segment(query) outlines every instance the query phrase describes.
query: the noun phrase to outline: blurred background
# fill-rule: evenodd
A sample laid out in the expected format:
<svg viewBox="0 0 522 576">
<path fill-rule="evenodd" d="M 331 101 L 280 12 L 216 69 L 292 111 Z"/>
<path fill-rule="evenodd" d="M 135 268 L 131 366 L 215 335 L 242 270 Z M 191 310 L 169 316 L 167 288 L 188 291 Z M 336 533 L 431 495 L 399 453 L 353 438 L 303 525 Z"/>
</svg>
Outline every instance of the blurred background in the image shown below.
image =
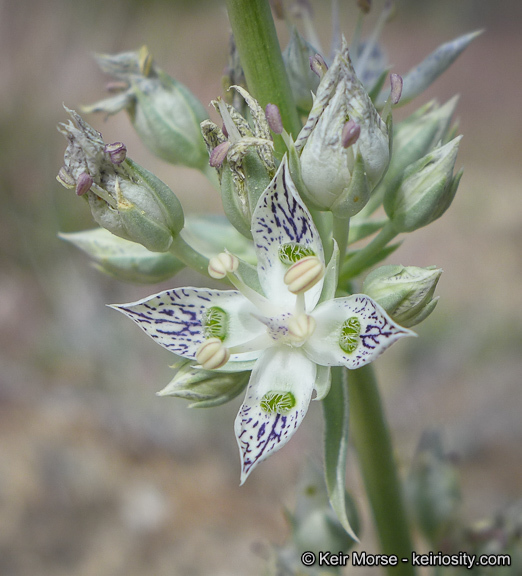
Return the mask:
<svg viewBox="0 0 522 576">
<path fill-rule="evenodd" d="M 175 285 L 198 285 L 202 279 L 190 271 L 161 286 L 130 286 L 99 274 L 85 256 L 58 239 L 56 234 L 94 227 L 87 205 L 54 181 L 62 162 L 65 141 L 54 126 L 67 118 L 61 103 L 76 109 L 103 97 L 106 78 L 98 70 L 91 53 L 133 50 L 146 43 L 160 66 L 190 88 L 205 105 L 220 93 L 221 71 L 226 63 L 229 29 L 223 2 L 178 0 L 46 0 L 2 0 L 0 6 L 0 574 L 4 576 L 102 576 L 125 575 L 237 576 L 261 574 L 268 543 L 281 544 L 289 532 L 282 510 L 292 507 L 296 483 L 308 453 L 320 462 L 322 426 L 320 408 L 314 405 L 291 444 L 264 464 L 239 488 L 239 459 L 232 425 L 241 399 L 212 410 L 187 410 L 185 402 L 154 396 L 171 378 L 170 355 L 104 304 L 131 301 Z M 522 289 L 522 201 L 520 181 L 522 57 L 521 6 L 517 1 L 470 0 L 429 2 L 397 0 L 397 17 L 386 27 L 383 38 L 395 72 L 403 73 L 443 42 L 477 28 L 486 30 L 424 96 L 400 112 L 399 118 L 435 96 L 442 103 L 458 92 L 461 96 L 457 112 L 463 137 L 457 164 L 466 168 L 456 200 L 445 217 L 405 240 L 390 262 L 443 268 L 437 311 L 417 329 L 420 338 L 401 342 L 376 363 L 400 465 L 407 470 L 423 429 L 441 427 L 447 448 L 456 454 L 464 493 L 463 515 L 471 521 L 492 515 L 522 495 Z M 220 210 L 220 199 L 201 174 L 167 165 L 154 158 L 137 139 L 124 113 L 105 120 L 101 115 L 88 118 L 108 142 L 125 141 L 131 157 L 169 183 L 189 213 Z M 362 487 L 353 455 L 349 458 L 349 485 L 366 519 L 363 550 L 375 551 Z M 329 44 L 329 2 L 313 3 L 322 41 Z M 349 38 L 354 26 L 355 2 L 341 1 L 342 30 Z M 288 35 L 281 22 L 281 41 L 284 46 Z"/>
</svg>

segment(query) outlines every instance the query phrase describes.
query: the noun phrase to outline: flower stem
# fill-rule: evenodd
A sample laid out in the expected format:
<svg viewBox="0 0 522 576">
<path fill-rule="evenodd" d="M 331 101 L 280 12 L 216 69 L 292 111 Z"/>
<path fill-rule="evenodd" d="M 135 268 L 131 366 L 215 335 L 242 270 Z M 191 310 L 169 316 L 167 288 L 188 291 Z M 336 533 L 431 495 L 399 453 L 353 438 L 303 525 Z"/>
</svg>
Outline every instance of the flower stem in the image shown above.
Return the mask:
<svg viewBox="0 0 522 576">
<path fill-rule="evenodd" d="M 348 373 L 348 379 L 352 438 L 354 441 L 367 493 L 372 510 L 383 554 L 398 556 L 399 561 L 398 566 L 388 568 L 389 576 L 414 576 L 415 570 L 411 564 L 412 544 L 401 488 L 393 456 L 391 440 L 372 365 L 368 365 Z M 409 563 L 402 563 L 401 558 L 408 558 Z"/>
<path fill-rule="evenodd" d="M 333 236 L 338 244 L 340 257 L 340 262 L 343 262 L 345 256 L 348 243 L 348 238 L 350 222 L 350 218 L 340 218 L 334 215 L 333 218 Z"/>
<path fill-rule="evenodd" d="M 372 262 L 372 258 L 388 244 L 398 234 L 389 220 L 375 238 L 371 242 L 348 259 L 341 271 L 341 275 L 344 281 L 356 276 L 369 266 L 368 262 Z"/>
<path fill-rule="evenodd" d="M 300 130 L 301 124 L 297 111 L 286 72 L 268 0 L 226 0 L 227 11 L 249 91 L 258 101 L 264 109 L 268 103 L 276 104 L 279 109 L 284 127 L 295 138 Z M 287 149 L 280 135 L 274 138 L 275 151 L 281 153 Z"/>
<path fill-rule="evenodd" d="M 176 257 L 188 267 L 193 269 L 208 277 L 209 276 L 208 269 L 209 259 L 195 250 L 182 238 L 181 234 L 177 234 L 174 238 L 169 250 Z"/>
</svg>

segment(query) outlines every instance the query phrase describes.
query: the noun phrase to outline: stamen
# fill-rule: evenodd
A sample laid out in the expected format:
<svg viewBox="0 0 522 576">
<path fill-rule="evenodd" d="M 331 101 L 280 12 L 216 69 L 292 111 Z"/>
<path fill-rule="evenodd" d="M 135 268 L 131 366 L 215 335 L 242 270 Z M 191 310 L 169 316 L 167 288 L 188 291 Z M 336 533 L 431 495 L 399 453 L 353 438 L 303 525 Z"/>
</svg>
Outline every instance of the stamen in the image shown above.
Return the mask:
<svg viewBox="0 0 522 576">
<path fill-rule="evenodd" d="M 301 314 L 298 316 L 293 316 L 288 323 L 288 333 L 292 341 L 296 342 L 305 342 L 314 332 L 316 325 L 316 321 L 312 316 L 305 314 Z"/>
<path fill-rule="evenodd" d="M 237 257 L 229 253 L 223 252 L 209 259 L 208 272 L 211 277 L 217 279 L 222 279 L 228 274 L 233 273 L 238 269 L 239 261 Z"/>
<path fill-rule="evenodd" d="M 219 338 L 209 338 L 199 348 L 196 354 L 196 360 L 204 369 L 209 370 L 220 368 L 226 364 L 230 357 L 230 352 L 223 344 Z"/>
<path fill-rule="evenodd" d="M 289 291 L 295 294 L 303 293 L 310 289 L 322 279 L 325 271 L 324 266 L 320 259 L 316 256 L 310 256 L 302 259 L 297 262 L 288 269 L 284 277 L 284 282 L 288 287 Z"/>
</svg>

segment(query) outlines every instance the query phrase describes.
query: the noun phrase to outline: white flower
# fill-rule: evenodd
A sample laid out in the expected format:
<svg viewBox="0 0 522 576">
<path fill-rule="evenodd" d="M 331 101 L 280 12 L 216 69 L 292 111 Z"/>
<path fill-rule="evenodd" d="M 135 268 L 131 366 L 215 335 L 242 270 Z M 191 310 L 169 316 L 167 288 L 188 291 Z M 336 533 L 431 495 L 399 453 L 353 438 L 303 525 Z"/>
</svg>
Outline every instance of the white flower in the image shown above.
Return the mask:
<svg viewBox="0 0 522 576">
<path fill-rule="evenodd" d="M 331 300 L 332 283 L 324 278 L 325 263 L 323 249 L 318 232 L 290 177 L 287 165 L 284 160 L 274 178 L 260 198 L 252 218 L 252 233 L 257 259 L 257 278 L 232 255 L 221 255 L 209 266 L 220 276 L 226 275 L 237 289 L 228 291 L 187 288 L 169 290 L 133 303 L 114 307 L 128 316 L 162 346 L 178 355 L 198 362 L 206 369 L 216 369 L 227 372 L 253 369 L 246 395 L 235 422 L 235 430 L 241 457 L 243 483 L 257 464 L 282 447 L 293 435 L 306 414 L 314 389 L 317 393 L 316 399 L 323 399 L 329 391 L 331 366 L 343 366 L 354 369 L 371 362 L 396 340 L 413 333 L 393 322 L 381 307 L 370 298 L 359 294 Z M 328 279 L 335 274 L 335 267 L 330 265 L 326 271 Z"/>
</svg>

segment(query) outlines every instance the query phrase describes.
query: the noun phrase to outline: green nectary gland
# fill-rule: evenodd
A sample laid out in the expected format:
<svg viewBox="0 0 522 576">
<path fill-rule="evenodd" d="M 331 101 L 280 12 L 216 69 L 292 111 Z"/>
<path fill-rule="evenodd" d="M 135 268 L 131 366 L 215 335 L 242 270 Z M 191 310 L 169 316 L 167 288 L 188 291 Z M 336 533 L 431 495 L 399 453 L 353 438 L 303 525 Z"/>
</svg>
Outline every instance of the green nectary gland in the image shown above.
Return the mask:
<svg viewBox="0 0 522 576">
<path fill-rule="evenodd" d="M 287 265 L 291 265 L 304 258 L 310 256 L 314 256 L 315 254 L 310 248 L 297 243 L 290 242 L 281 245 L 278 250 L 278 254 L 279 258 L 282 263 Z"/>
<path fill-rule="evenodd" d="M 209 338 L 216 337 L 223 341 L 226 337 L 227 333 L 227 315 L 225 311 L 218 307 L 210 307 L 206 312 L 203 322 L 205 338 Z"/>
<path fill-rule="evenodd" d="M 342 324 L 339 339 L 339 345 L 344 352 L 353 353 L 356 349 L 359 343 L 359 335 L 361 331 L 361 325 L 360 320 L 356 317 L 351 317 Z"/>
<path fill-rule="evenodd" d="M 260 404 L 261 408 L 266 412 L 271 413 L 275 413 L 283 415 L 288 414 L 293 409 L 296 404 L 295 396 L 289 392 L 280 392 L 272 391 L 265 394 L 262 398 Z"/>
</svg>

